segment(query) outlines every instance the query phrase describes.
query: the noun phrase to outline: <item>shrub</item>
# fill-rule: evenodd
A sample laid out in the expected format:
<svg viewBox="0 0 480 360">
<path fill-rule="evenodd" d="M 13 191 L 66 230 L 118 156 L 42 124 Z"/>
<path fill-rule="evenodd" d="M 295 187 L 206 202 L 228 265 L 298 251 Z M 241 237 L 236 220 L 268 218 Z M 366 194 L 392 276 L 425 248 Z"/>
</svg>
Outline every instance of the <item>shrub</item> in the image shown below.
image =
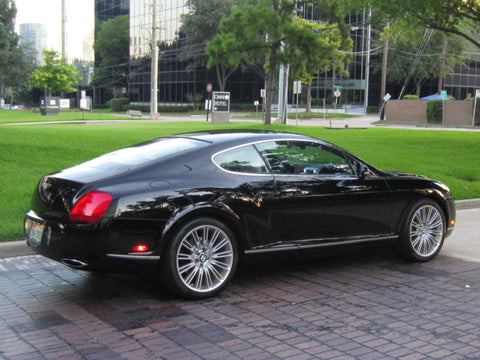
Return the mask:
<svg viewBox="0 0 480 360">
<path fill-rule="evenodd" d="M 127 98 L 115 98 L 110 100 L 110 106 L 113 112 L 118 112 L 123 111 L 123 106 L 129 103 L 129 99 Z"/>
<path fill-rule="evenodd" d="M 158 109 L 157 111 L 161 113 L 185 113 L 190 111 L 194 108 L 190 105 L 160 105 L 156 108 Z M 146 104 L 127 104 L 122 106 L 122 111 L 134 110 L 138 110 L 143 112 L 144 113 L 149 113 L 150 111 L 150 105 Z"/>
<path fill-rule="evenodd" d="M 419 100 L 419 96 L 415 95 L 406 95 L 401 98 L 404 100 Z"/>
<path fill-rule="evenodd" d="M 443 121 L 443 100 L 437 100 L 433 99 L 427 101 L 427 122 L 430 123 L 437 124 L 441 124 Z"/>
</svg>

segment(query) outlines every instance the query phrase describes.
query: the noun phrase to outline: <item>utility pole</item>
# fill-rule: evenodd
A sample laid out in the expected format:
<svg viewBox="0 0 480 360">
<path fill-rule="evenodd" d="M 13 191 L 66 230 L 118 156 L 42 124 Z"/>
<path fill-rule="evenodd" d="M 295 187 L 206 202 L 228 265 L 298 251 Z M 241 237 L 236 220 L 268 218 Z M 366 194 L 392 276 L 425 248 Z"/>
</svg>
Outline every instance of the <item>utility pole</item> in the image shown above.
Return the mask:
<svg viewBox="0 0 480 360">
<path fill-rule="evenodd" d="M 151 89 L 150 112 L 150 118 L 155 120 L 158 116 L 157 112 L 158 110 L 158 57 L 157 34 L 157 0 L 153 0 L 152 17 L 152 37 L 151 48 L 152 52 L 151 71 Z"/>
<path fill-rule="evenodd" d="M 381 85 L 380 104 L 383 103 L 385 95 L 386 95 L 386 85 L 387 71 L 388 57 L 389 39 L 388 32 L 384 40 L 383 54 L 382 61 Z M 390 27 L 390 22 L 387 22 L 385 27 L 388 28 Z"/>
<path fill-rule="evenodd" d="M 369 8 L 368 17 L 369 24 L 367 29 L 367 53 L 365 69 L 365 87 L 364 98 L 365 114 L 367 114 L 368 107 L 369 87 L 369 79 L 370 67 L 371 45 L 371 29 L 372 27 L 370 23 L 371 16 L 372 12 L 371 8 Z"/>
<path fill-rule="evenodd" d="M 66 26 L 67 20 L 66 7 L 66 3 L 65 5 L 66 0 L 62 0 L 62 52 L 61 56 L 66 59 L 67 57 L 66 45 L 67 41 L 67 35 Z"/>
</svg>

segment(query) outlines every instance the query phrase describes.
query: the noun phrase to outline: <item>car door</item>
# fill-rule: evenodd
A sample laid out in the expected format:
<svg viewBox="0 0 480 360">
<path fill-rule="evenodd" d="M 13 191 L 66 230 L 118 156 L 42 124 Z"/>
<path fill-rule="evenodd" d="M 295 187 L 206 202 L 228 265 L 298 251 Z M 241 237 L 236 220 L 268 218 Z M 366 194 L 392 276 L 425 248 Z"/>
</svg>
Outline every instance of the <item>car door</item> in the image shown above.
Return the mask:
<svg viewBox="0 0 480 360">
<path fill-rule="evenodd" d="M 278 237 L 277 241 L 305 244 L 321 242 L 330 242 L 389 236 L 393 233 L 390 204 L 391 194 L 385 180 L 366 168 L 360 175 L 355 168 L 363 169 L 363 165 L 357 165 L 358 161 L 337 149 L 321 143 L 302 141 L 277 141 L 257 145 L 259 150 L 275 175 L 276 198 L 271 220 L 274 234 Z"/>
</svg>

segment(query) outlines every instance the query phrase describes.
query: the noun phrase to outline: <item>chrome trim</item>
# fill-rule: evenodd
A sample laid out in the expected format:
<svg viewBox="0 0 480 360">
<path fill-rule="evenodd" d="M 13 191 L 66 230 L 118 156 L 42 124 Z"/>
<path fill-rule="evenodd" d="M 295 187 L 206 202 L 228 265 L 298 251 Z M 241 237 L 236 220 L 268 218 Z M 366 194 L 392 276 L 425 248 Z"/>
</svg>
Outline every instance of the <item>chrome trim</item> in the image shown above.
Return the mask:
<svg viewBox="0 0 480 360">
<path fill-rule="evenodd" d="M 155 261 L 160 260 L 160 256 L 144 255 L 134 255 L 130 254 L 126 255 L 120 254 L 106 254 L 107 257 L 114 258 L 122 259 L 135 260 L 144 260 Z"/>
<path fill-rule="evenodd" d="M 345 241 L 340 240 L 332 242 L 327 240 L 325 242 L 313 244 L 308 244 L 302 245 L 297 243 L 287 244 L 274 245 L 270 247 L 264 247 L 256 249 L 245 250 L 245 254 L 266 253 L 268 252 L 285 251 L 297 250 L 315 248 L 333 246 L 340 245 L 344 245 L 356 243 L 361 243 L 377 241 L 398 239 L 400 237 L 397 235 L 390 235 L 392 236 L 387 236 L 371 238 L 343 240 Z M 306 241 L 312 241 L 311 239 Z"/>
<path fill-rule="evenodd" d="M 277 176 L 281 176 L 286 174 L 267 173 L 263 174 L 264 173 L 248 173 L 232 171 L 224 169 L 220 165 L 216 163 L 214 159 L 216 156 L 225 152 L 248 146 L 262 143 L 280 141 L 298 141 L 318 143 L 318 144 L 323 145 L 322 143 L 315 141 L 315 139 L 311 139 L 286 138 L 282 139 L 276 138 L 271 138 L 273 139 L 255 141 L 239 145 L 226 149 L 220 151 L 212 155 L 211 158 L 212 163 L 222 171 L 232 174 L 237 174 L 249 176 L 270 176 L 268 177 Z M 310 174 L 296 174 L 294 175 L 313 176 Z M 292 174 L 289 175 L 292 176 Z"/>
<path fill-rule="evenodd" d="M 80 260 L 67 258 L 63 258 L 62 260 L 61 258 L 61 263 L 72 268 L 79 269 L 84 268 L 88 266 L 88 263 L 84 262 Z"/>
</svg>

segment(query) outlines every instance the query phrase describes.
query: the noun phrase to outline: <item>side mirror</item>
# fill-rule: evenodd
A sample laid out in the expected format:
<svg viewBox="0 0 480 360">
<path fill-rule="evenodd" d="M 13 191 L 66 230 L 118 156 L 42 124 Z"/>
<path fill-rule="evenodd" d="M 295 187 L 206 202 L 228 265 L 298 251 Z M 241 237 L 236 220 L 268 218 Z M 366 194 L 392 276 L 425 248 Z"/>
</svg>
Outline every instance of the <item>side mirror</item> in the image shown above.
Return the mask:
<svg viewBox="0 0 480 360">
<path fill-rule="evenodd" d="M 368 168 L 361 162 L 358 162 L 356 168 L 356 172 L 360 179 L 366 178 L 365 177 L 368 172 Z"/>
</svg>

